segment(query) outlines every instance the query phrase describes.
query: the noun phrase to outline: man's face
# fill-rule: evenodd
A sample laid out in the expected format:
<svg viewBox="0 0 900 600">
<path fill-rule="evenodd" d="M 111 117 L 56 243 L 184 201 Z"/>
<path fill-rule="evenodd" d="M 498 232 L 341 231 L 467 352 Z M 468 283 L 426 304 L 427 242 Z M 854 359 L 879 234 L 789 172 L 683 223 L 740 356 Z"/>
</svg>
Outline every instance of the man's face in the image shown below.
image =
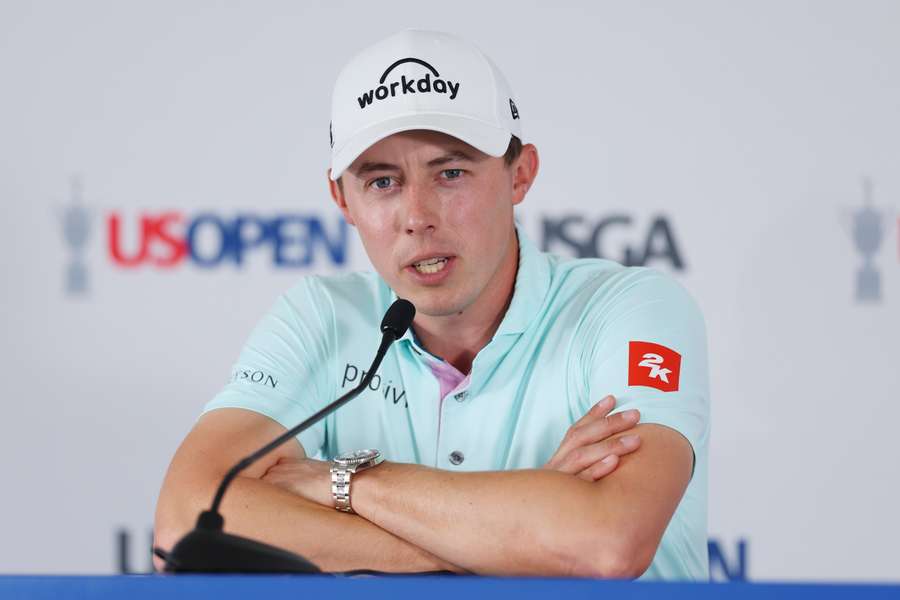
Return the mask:
<svg viewBox="0 0 900 600">
<path fill-rule="evenodd" d="M 497 287 L 508 284 L 498 274 L 514 272 L 517 258 L 512 207 L 525 195 L 514 190 L 515 170 L 506 165 L 503 158 L 491 157 L 451 136 L 429 131 L 411 131 L 392 135 L 369 148 L 342 175 L 342 191 L 333 184 L 332 192 L 347 221 L 357 228 L 366 251 L 376 270 L 398 295 L 412 301 L 421 315 L 447 316 L 461 313 L 479 302 L 483 304 L 504 293 Z"/>
</svg>

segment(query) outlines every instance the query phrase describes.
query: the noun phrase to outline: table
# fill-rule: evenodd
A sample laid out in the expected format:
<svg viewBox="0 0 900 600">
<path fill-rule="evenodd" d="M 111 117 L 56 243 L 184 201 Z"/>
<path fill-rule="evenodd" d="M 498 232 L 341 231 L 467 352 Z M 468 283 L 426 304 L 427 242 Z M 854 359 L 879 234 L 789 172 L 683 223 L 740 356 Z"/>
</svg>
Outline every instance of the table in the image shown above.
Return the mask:
<svg viewBox="0 0 900 600">
<path fill-rule="evenodd" d="M 864 600 L 887 599 L 900 600 L 900 585 L 832 584 L 697 583 L 656 583 L 562 579 L 543 579 L 425 576 L 342 577 L 283 575 L 217 575 L 40 576 L 0 575 L 0 598 L 75 599 L 124 598 L 128 600 L 198 598 L 270 600 L 312 598 L 327 600 L 354 597 L 367 600 L 399 600 L 406 597 L 421 600 L 472 600 L 476 598 L 513 598 L 517 600 L 634 599 L 687 599 L 727 598 L 731 600 L 754 599 L 857 599 Z"/>
</svg>

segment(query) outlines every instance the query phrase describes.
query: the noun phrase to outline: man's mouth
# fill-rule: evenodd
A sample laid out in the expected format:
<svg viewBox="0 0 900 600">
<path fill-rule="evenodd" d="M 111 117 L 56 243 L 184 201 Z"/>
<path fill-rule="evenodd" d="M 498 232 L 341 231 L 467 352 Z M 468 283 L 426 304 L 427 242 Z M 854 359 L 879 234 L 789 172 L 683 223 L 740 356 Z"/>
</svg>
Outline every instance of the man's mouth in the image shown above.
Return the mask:
<svg viewBox="0 0 900 600">
<path fill-rule="evenodd" d="M 439 272 L 444 269 L 448 261 L 448 257 L 435 257 L 413 263 L 412 266 L 415 268 L 417 272 L 425 274 L 433 274 Z"/>
</svg>

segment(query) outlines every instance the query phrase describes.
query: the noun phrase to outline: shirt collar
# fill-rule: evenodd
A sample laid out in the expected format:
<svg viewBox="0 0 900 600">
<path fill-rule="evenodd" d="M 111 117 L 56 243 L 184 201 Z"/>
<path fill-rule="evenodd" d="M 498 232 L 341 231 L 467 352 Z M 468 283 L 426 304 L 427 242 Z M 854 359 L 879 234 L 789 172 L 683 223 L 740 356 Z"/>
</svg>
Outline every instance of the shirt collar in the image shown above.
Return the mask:
<svg viewBox="0 0 900 600">
<path fill-rule="evenodd" d="M 516 230 L 519 249 L 519 259 L 512 299 L 505 315 L 499 326 L 495 336 L 523 333 L 534 320 L 548 292 L 551 280 L 551 270 L 547 255 L 539 251 L 517 224 Z M 411 326 L 400 340 L 406 340 L 415 350 L 423 351 Z M 390 303 L 397 299 L 396 293 L 391 289 Z"/>
</svg>

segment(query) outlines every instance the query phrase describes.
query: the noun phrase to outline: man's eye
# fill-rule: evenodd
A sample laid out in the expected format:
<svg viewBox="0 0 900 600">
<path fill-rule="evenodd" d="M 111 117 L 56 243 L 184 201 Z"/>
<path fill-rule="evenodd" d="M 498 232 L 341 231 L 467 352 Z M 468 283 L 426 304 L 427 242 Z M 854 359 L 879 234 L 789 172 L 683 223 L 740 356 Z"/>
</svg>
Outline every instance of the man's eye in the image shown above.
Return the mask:
<svg viewBox="0 0 900 600">
<path fill-rule="evenodd" d="M 460 177 L 462 173 L 462 169 L 447 169 L 442 172 L 445 179 L 455 179 Z"/>
<path fill-rule="evenodd" d="M 370 184 L 370 186 L 379 189 L 388 189 L 391 184 L 391 178 L 386 176 L 384 177 L 380 177 L 373 180 Z"/>
</svg>

